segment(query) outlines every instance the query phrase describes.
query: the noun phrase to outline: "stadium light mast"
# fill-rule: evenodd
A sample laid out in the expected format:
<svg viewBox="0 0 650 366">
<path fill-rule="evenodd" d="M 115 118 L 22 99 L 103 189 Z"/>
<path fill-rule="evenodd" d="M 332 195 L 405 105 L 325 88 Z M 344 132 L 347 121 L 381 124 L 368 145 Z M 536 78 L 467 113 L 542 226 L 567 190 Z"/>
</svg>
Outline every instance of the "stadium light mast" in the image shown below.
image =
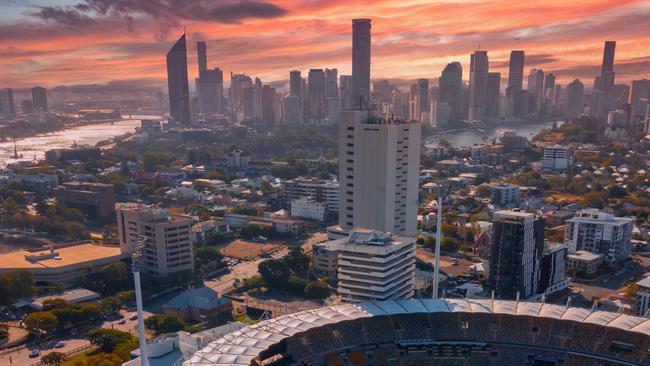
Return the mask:
<svg viewBox="0 0 650 366">
<path fill-rule="evenodd" d="M 138 327 L 140 351 L 141 366 L 149 366 L 148 357 L 148 352 L 144 324 L 144 317 L 142 295 L 141 289 L 140 272 L 143 265 L 144 248 L 147 238 L 142 236 L 137 239 L 132 256 L 132 268 L 134 276 L 134 281 L 137 313 Z"/>
<path fill-rule="evenodd" d="M 442 228 L 441 230 L 442 220 L 442 191 L 443 189 L 441 184 L 439 184 L 438 194 L 437 215 L 436 239 L 435 248 L 435 258 L 434 271 L 433 286 L 433 290 L 432 299 L 438 299 L 439 271 L 440 273 L 440 254 L 441 236 Z"/>
</svg>

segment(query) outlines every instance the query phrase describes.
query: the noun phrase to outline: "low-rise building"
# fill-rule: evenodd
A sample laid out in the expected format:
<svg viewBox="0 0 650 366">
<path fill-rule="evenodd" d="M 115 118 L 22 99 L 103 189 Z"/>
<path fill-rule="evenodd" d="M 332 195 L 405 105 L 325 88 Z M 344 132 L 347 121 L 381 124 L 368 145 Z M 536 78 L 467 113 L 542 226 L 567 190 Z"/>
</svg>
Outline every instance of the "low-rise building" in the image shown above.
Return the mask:
<svg viewBox="0 0 650 366">
<path fill-rule="evenodd" d="M 578 250 L 577 252 L 571 253 L 567 255 L 567 264 L 568 268 L 573 268 L 577 272 L 582 272 L 586 274 L 591 274 L 595 273 L 602 264 L 604 259 L 604 255 L 583 250 Z"/>
<path fill-rule="evenodd" d="M 650 308 L 650 275 L 641 280 L 636 283 L 638 287 L 634 309 L 636 314 L 643 317 L 647 315 L 648 311 Z"/>
<path fill-rule="evenodd" d="M 224 234 L 230 232 L 229 225 L 225 221 L 207 220 L 208 221 L 203 221 L 193 225 L 191 229 L 191 239 L 193 244 L 203 244 L 214 235 L 219 234 Z"/>
<path fill-rule="evenodd" d="M 301 199 L 296 199 L 291 202 L 291 216 L 298 217 L 310 220 L 316 220 L 314 221 L 324 222 L 325 218 L 327 205 L 322 202 L 318 202 L 311 198 L 299 198 Z"/>
<path fill-rule="evenodd" d="M 518 185 L 502 183 L 498 184 L 490 185 L 491 191 L 491 199 L 492 203 L 501 206 L 505 207 L 510 205 L 514 205 L 518 203 L 520 198 L 519 187 Z"/>
<path fill-rule="evenodd" d="M 206 286 L 203 286 L 198 288 L 192 287 L 182 292 L 163 305 L 163 311 L 167 314 L 175 315 L 186 322 L 204 322 L 209 317 L 213 319 L 217 318 L 217 323 L 222 324 L 231 319 L 232 305 L 230 299 L 224 297 L 220 297 L 216 291 Z"/>
<path fill-rule="evenodd" d="M 71 160 L 75 160 L 86 161 L 92 159 L 99 159 L 101 156 L 101 150 L 99 147 L 87 146 L 77 146 L 69 148 L 61 148 L 48 150 L 44 153 L 47 160 L 62 160 L 66 161 Z"/>
<path fill-rule="evenodd" d="M 108 220 L 113 218 L 115 213 L 115 199 L 114 186 L 111 184 L 95 183 L 75 181 L 66 182 L 56 188 L 54 192 L 57 201 L 64 203 L 66 206 L 79 209 L 83 212 L 90 218 L 102 220 Z"/>
<path fill-rule="evenodd" d="M 414 292 L 415 248 L 416 237 L 396 236 L 378 231 L 359 228 L 352 230 L 347 238 L 338 239 L 339 250 L 338 261 L 338 292 L 343 301 L 355 303 L 374 300 L 403 299 L 412 297 Z"/>
<path fill-rule="evenodd" d="M 632 250 L 631 235 L 633 226 L 635 219 L 631 217 L 616 217 L 610 213 L 602 212 L 596 209 L 587 209 L 581 211 L 574 217 L 566 221 L 565 243 L 569 248 L 569 252 L 573 253 L 579 250 L 585 250 L 594 253 L 600 253 L 605 255 L 605 260 L 610 263 L 614 263 L 628 257 Z"/>
<path fill-rule="evenodd" d="M 30 250 L 23 250 L 0 255 L 0 274 L 15 270 L 24 269 L 32 272 L 36 286 L 40 289 L 56 288 L 61 286 L 70 287 L 80 278 L 86 269 L 91 269 L 91 272 L 97 271 L 103 266 L 122 260 L 125 256 L 119 247 L 100 246 L 89 242 L 78 242 L 54 247 L 50 249 Z"/>
<path fill-rule="evenodd" d="M 283 206 L 288 208 L 293 200 L 304 198 L 311 198 L 316 202 L 320 202 L 325 203 L 328 211 L 334 212 L 338 212 L 339 208 L 339 183 L 335 180 L 325 180 L 307 177 L 298 177 L 298 178 L 282 182 L 281 200 L 283 201 Z"/>
<path fill-rule="evenodd" d="M 565 170 L 572 166 L 573 162 L 572 147 L 556 145 L 555 146 L 547 147 L 544 150 L 542 161 L 542 168 L 548 170 Z"/>
<path fill-rule="evenodd" d="M 229 214 L 231 213 L 225 215 L 225 221 L 231 228 L 240 229 L 249 224 L 262 224 L 263 226 L 267 226 L 279 233 L 286 233 L 294 235 L 299 234 L 303 229 L 306 222 L 300 220 L 285 218 L 280 218 L 256 216 L 239 214 Z"/>
<path fill-rule="evenodd" d="M 317 244 L 313 244 L 312 257 L 313 257 L 312 268 L 313 273 L 320 276 L 329 276 L 332 278 L 337 278 L 337 271 L 339 248 L 340 241 L 336 240 L 326 242 Z"/>
</svg>

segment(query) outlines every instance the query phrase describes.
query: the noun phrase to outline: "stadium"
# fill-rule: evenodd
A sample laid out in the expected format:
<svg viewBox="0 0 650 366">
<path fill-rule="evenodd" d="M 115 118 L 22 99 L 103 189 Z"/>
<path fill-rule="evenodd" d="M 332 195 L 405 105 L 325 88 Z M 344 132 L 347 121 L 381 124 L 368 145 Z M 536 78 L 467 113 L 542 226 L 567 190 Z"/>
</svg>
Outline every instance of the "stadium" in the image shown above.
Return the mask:
<svg viewBox="0 0 650 366">
<path fill-rule="evenodd" d="M 193 355 L 183 366 L 260 365 L 375 365 L 379 366 L 406 365 L 537 365 L 541 366 L 564 365 L 650 365 L 650 320 L 624 314 L 549 304 L 498 300 L 452 299 L 433 300 L 413 299 L 332 306 L 309 310 L 265 320 L 224 336 Z"/>
</svg>

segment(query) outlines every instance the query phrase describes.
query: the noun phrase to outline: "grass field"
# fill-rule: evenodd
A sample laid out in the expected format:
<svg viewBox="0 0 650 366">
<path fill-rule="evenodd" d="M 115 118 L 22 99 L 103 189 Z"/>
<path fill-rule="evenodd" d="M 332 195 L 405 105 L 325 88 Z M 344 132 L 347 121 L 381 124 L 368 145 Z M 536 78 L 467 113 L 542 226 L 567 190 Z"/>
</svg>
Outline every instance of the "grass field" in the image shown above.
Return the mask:
<svg viewBox="0 0 650 366">
<path fill-rule="evenodd" d="M 281 244 L 276 242 L 263 242 L 265 243 L 255 242 L 241 239 L 237 239 L 220 247 L 221 253 L 225 256 L 233 258 L 249 260 L 257 257 L 264 253 L 267 253 L 275 250 L 280 247 Z"/>
</svg>

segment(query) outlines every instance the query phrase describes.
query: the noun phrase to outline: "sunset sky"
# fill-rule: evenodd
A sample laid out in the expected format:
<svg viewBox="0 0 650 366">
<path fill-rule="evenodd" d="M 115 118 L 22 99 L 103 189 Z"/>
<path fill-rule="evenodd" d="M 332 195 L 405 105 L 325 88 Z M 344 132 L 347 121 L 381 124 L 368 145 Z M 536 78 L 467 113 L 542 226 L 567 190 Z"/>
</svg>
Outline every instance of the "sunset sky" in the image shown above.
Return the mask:
<svg viewBox="0 0 650 366">
<path fill-rule="evenodd" d="M 448 1 L 402 0 L 381 1 L 359 0 L 25 0 L 0 0 L 0 87 L 22 88 L 37 85 L 48 86 L 117 82 L 163 87 L 165 79 L 165 53 L 186 26 L 189 39 L 188 52 L 190 77 L 196 77 L 195 40 L 207 40 L 209 67 L 222 67 L 225 79 L 230 72 L 245 73 L 270 81 L 287 79 L 289 70 L 328 67 L 338 68 L 340 74 L 351 73 L 351 18 L 372 18 L 372 78 L 437 78 L 446 63 L 460 60 L 464 69 L 463 79 L 468 79 L 469 54 L 479 46 L 488 51 L 491 71 L 502 71 L 502 77 L 507 77 L 507 59 L 511 49 L 523 49 L 526 53 L 525 75 L 532 67 L 555 73 L 562 84 L 579 77 L 588 88 L 600 70 L 604 40 L 617 40 L 615 64 L 617 83 L 647 77 L 650 70 L 650 1 L 612 0 L 562 0 L 530 1 L 462 0 Z"/>
</svg>

